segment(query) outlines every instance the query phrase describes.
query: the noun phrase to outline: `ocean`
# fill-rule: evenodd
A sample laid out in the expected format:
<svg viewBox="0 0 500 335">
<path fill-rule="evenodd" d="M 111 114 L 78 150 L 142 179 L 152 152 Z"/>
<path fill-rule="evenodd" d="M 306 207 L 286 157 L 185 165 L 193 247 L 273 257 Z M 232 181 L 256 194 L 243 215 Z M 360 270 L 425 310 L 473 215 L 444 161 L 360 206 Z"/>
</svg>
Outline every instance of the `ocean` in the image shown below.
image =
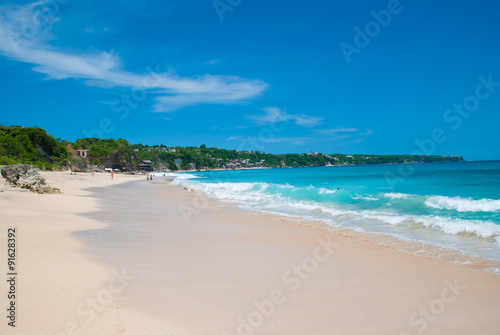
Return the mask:
<svg viewBox="0 0 500 335">
<path fill-rule="evenodd" d="M 234 204 L 244 209 L 272 213 L 288 217 L 290 220 L 320 225 L 347 234 L 352 234 L 411 253 L 434 257 L 498 275 L 500 270 L 500 161 L 483 161 L 479 162 L 464 162 L 346 166 L 189 172 L 185 173 L 165 173 L 170 177 L 175 177 L 173 182 L 192 191 L 199 191 L 210 197 Z"/>
</svg>

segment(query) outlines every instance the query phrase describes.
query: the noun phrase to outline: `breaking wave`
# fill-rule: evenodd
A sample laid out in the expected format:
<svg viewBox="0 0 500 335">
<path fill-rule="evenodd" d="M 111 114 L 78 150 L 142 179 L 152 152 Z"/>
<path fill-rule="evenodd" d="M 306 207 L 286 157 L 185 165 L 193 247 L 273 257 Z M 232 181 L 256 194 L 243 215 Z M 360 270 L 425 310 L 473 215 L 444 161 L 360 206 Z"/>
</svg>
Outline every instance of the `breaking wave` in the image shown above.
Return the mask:
<svg viewBox="0 0 500 335">
<path fill-rule="evenodd" d="M 390 202 L 395 199 L 405 201 L 399 206 L 411 208 L 428 206 L 434 208 L 454 209 L 460 211 L 485 210 L 489 211 L 498 210 L 500 201 L 488 200 L 476 200 L 435 196 L 428 197 L 398 193 L 389 193 L 367 196 L 352 194 L 344 190 L 331 190 L 312 186 L 306 187 L 297 187 L 286 184 L 274 184 L 258 182 L 249 183 L 241 182 L 204 183 L 198 180 L 176 178 L 174 183 L 206 194 L 217 199 L 240 203 L 243 208 L 268 212 L 311 220 L 320 220 L 332 225 L 340 225 L 368 232 L 372 231 L 394 233 L 390 228 L 402 227 L 414 230 L 427 230 L 452 235 L 467 236 L 490 240 L 495 243 L 500 237 L 500 225 L 487 220 L 465 219 L 428 213 L 420 215 L 408 214 Z M 366 204 L 379 204 L 373 208 L 362 208 Z"/>
<path fill-rule="evenodd" d="M 425 201 L 425 205 L 432 208 L 454 210 L 461 212 L 493 212 L 500 211 L 500 200 L 484 199 L 474 200 L 471 198 L 451 197 L 439 196 L 431 196 Z"/>
</svg>

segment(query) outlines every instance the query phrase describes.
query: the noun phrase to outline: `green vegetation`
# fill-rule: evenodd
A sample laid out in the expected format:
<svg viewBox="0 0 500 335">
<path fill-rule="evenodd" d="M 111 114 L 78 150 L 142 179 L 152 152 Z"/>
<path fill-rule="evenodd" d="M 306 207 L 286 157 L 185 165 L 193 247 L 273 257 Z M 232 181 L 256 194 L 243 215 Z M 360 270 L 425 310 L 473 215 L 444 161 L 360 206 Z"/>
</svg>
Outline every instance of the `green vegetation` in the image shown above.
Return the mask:
<svg viewBox="0 0 500 335">
<path fill-rule="evenodd" d="M 83 139 L 78 139 L 76 143 L 72 143 L 72 148 L 75 150 L 81 149 L 90 150 L 87 154 L 92 160 L 94 165 L 100 165 L 104 164 L 108 167 L 116 168 L 122 170 L 132 170 L 136 169 L 137 163 L 135 154 L 129 142 L 121 138 L 117 140 L 111 139 L 89 138 L 85 138 Z M 106 157 L 109 157 L 107 164 L 106 163 Z"/>
<path fill-rule="evenodd" d="M 4 127 L 0 125 L 0 165 L 19 164 L 17 163 L 31 164 L 41 168 L 51 170 L 56 168 L 60 168 L 67 165 L 69 154 L 64 144 L 60 143 L 52 136 L 47 134 L 45 130 L 38 128 Z"/>
<path fill-rule="evenodd" d="M 118 151 L 122 152 L 125 156 L 131 159 L 132 155 L 132 149 L 130 144 L 125 140 L 121 138 L 117 140 L 111 139 L 89 138 L 85 138 L 83 139 L 78 139 L 76 142 L 72 144 L 73 149 L 84 149 L 91 150 L 88 152 L 88 156 L 92 157 L 107 156 L 111 155 L 113 152 Z"/>
<path fill-rule="evenodd" d="M 163 145 L 151 147 L 139 144 L 133 146 L 138 159 L 151 160 L 157 169 L 167 168 L 171 170 L 182 170 L 193 169 L 192 162 L 197 169 L 202 169 L 256 167 L 300 167 L 334 165 L 353 165 L 376 164 L 403 163 L 460 161 L 464 159 L 459 156 L 436 156 L 400 155 L 355 155 L 310 153 L 306 154 L 301 153 L 291 154 L 270 154 L 257 151 L 246 151 L 228 150 L 216 148 L 207 148 L 204 144 L 199 147 L 180 147 L 170 148 Z"/>
<path fill-rule="evenodd" d="M 228 169 L 262 167 L 300 167 L 334 165 L 351 165 L 405 163 L 436 162 L 463 161 L 463 157 L 457 156 L 380 155 L 355 155 L 311 153 L 272 154 L 256 151 L 242 151 L 213 148 L 207 148 L 204 143 L 199 147 L 168 147 L 163 144 L 151 146 L 139 144 L 133 145 L 123 139 L 105 139 L 91 138 L 79 139 L 74 143 L 58 140 L 51 136 L 46 134 L 45 130 L 38 128 L 0 127 L 0 165 L 23 163 L 33 164 L 39 167 L 49 169 L 65 166 L 71 157 L 71 164 L 75 164 L 79 159 L 73 150 L 83 149 L 88 151 L 89 162 L 105 167 L 109 167 L 123 171 L 137 170 L 139 160 L 151 160 L 155 169 L 164 170 L 217 169 Z M 67 147 L 72 149 L 72 157 L 68 152 Z"/>
</svg>

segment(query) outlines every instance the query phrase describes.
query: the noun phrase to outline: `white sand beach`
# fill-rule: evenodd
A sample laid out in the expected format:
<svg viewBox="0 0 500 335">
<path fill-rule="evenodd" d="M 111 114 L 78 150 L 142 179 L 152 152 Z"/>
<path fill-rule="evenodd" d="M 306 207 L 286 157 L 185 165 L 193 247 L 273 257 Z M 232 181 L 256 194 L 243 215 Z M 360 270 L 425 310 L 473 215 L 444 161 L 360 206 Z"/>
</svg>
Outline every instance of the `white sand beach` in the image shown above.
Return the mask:
<svg viewBox="0 0 500 335">
<path fill-rule="evenodd" d="M 71 175 L 66 172 L 43 172 L 48 184 L 61 189 L 62 194 L 41 195 L 3 185 L 0 190 L 1 238 L 4 252 L 8 227 L 16 227 L 18 271 L 16 328 L 8 327 L 5 308 L 0 327 L 2 334 L 222 334 L 497 334 L 500 326 L 500 278 L 430 259 L 401 253 L 393 249 L 294 223 L 280 217 L 235 209 L 170 184 L 160 177 L 148 183 L 145 176 L 116 175 L 113 181 L 108 174 L 85 174 Z M 6 281 L 2 280 L 0 287 L 3 302 L 8 289 Z M 5 270 L 7 260 L 4 255 L 1 259 Z"/>
</svg>

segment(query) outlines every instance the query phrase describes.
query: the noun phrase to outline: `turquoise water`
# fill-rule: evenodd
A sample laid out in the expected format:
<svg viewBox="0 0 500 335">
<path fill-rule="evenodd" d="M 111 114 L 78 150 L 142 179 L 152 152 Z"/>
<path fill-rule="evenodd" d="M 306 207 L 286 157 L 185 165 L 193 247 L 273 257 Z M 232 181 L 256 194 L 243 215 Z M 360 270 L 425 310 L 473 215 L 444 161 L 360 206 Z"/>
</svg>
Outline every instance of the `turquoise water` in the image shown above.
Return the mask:
<svg viewBox="0 0 500 335">
<path fill-rule="evenodd" d="M 243 208 L 274 213 L 309 220 L 319 220 L 333 227 L 342 227 L 373 234 L 386 234 L 408 241 L 417 241 L 459 251 L 465 254 L 493 260 L 500 260 L 500 161 L 495 161 L 481 162 L 464 162 L 391 165 L 349 166 L 221 171 L 192 172 L 177 175 L 174 183 L 202 192 L 211 197 L 238 203 Z"/>
</svg>

